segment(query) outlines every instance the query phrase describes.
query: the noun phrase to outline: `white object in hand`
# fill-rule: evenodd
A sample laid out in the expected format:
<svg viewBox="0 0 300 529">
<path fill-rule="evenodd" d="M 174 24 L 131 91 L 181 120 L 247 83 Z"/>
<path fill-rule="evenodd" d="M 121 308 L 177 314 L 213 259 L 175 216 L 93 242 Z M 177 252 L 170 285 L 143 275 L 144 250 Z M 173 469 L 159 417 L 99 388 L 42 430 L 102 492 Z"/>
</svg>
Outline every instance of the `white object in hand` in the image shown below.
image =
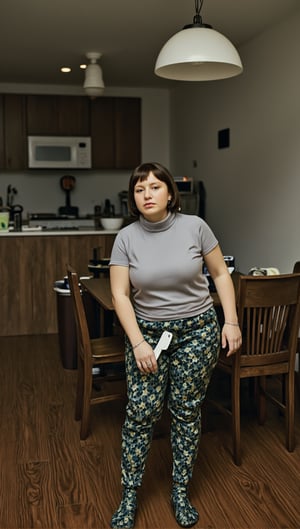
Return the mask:
<svg viewBox="0 0 300 529">
<path fill-rule="evenodd" d="M 167 350 L 169 346 L 172 339 L 172 333 L 167 331 L 164 331 L 161 336 L 159 341 L 154 350 L 154 353 L 157 360 L 162 350 Z"/>
</svg>

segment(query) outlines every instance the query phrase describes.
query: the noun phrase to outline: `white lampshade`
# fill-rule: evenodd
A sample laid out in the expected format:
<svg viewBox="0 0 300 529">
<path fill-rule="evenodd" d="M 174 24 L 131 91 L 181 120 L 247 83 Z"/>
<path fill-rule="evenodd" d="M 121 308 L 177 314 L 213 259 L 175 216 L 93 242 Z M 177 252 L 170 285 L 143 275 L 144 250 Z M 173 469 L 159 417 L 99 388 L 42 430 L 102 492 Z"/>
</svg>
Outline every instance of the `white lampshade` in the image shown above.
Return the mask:
<svg viewBox="0 0 300 529">
<path fill-rule="evenodd" d="M 91 52 L 87 54 L 87 58 L 91 59 L 91 63 L 87 67 L 85 71 L 85 79 L 83 87 L 85 91 L 89 96 L 96 97 L 102 95 L 104 88 L 104 83 L 103 79 L 102 70 L 100 66 L 96 62 L 97 59 L 101 57 L 101 53 Z"/>
<path fill-rule="evenodd" d="M 155 74 L 161 77 L 174 80 L 195 81 L 202 81 L 223 79 L 238 75 L 243 71 L 243 68 L 239 54 L 235 48 L 227 38 L 218 32 L 210 28 L 202 26 L 203 27 L 190 27 L 182 30 L 171 37 L 166 43 L 161 50 L 156 61 L 155 68 Z"/>
</svg>

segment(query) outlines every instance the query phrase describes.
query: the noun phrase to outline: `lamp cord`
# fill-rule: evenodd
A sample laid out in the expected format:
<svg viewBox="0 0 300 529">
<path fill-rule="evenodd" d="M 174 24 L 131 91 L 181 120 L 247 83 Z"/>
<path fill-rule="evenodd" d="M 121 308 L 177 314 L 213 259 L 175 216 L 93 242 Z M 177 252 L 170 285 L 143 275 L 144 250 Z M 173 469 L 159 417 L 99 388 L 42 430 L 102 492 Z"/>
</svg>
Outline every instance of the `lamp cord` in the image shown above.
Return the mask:
<svg viewBox="0 0 300 529">
<path fill-rule="evenodd" d="M 200 14 L 202 8 L 203 2 L 205 0 L 195 0 L 195 9 L 196 13 L 194 17 L 194 24 L 202 24 L 202 18 Z"/>
</svg>

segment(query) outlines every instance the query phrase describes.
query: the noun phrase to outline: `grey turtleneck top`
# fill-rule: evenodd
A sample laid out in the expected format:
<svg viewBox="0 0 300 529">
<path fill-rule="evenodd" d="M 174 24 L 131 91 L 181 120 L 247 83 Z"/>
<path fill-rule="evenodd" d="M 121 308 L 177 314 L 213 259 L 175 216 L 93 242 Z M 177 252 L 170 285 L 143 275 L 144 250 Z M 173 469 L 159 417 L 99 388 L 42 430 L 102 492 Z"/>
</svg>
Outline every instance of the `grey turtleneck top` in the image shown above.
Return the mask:
<svg viewBox="0 0 300 529">
<path fill-rule="evenodd" d="M 110 265 L 115 265 L 129 267 L 129 275 L 131 283 L 133 303 L 137 317 L 147 320 L 154 321 L 171 320 L 192 317 L 202 313 L 209 309 L 213 303 L 209 292 L 207 278 L 202 274 L 203 262 L 203 256 L 215 248 L 218 242 L 211 229 L 200 217 L 178 213 L 171 213 L 165 220 L 155 223 L 147 221 L 144 217 L 120 230 L 115 240 L 111 256 Z"/>
</svg>

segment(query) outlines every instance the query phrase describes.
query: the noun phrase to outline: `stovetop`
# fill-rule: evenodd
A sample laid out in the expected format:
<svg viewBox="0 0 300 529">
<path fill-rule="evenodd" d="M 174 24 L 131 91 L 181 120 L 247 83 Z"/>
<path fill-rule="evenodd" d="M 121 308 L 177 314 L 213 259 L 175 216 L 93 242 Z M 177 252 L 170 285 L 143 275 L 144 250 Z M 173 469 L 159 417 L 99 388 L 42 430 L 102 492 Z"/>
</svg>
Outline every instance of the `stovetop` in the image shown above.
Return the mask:
<svg viewBox="0 0 300 529">
<path fill-rule="evenodd" d="M 28 225 L 31 227 L 40 226 L 44 229 L 50 229 L 54 231 L 68 230 L 69 229 L 75 230 L 83 228 L 90 228 L 94 229 L 95 225 L 95 221 L 93 217 L 86 217 L 62 216 L 58 216 L 54 214 L 38 213 L 34 213 L 28 215 Z"/>
</svg>

